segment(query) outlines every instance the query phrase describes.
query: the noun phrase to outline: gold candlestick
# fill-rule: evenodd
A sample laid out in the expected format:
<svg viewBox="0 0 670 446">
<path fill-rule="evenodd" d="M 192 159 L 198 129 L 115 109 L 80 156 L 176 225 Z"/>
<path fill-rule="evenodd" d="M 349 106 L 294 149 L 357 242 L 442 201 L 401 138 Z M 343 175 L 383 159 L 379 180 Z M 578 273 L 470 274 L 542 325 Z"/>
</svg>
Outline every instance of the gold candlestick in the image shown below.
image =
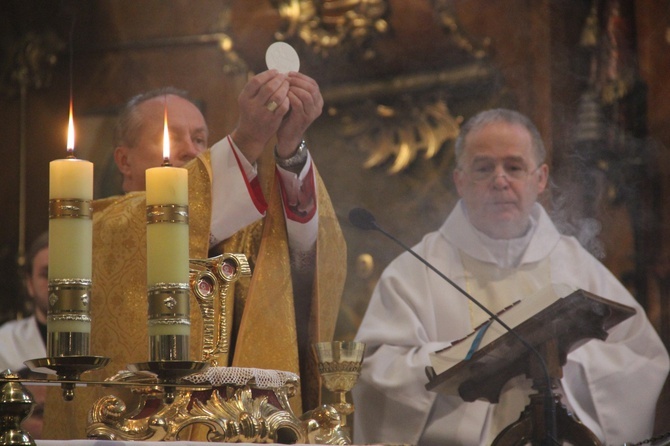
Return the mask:
<svg viewBox="0 0 670 446">
<path fill-rule="evenodd" d="M 48 286 L 49 292 L 47 346 L 47 353 L 48 357 L 72 356 L 88 356 L 90 349 L 90 329 L 91 319 L 89 313 L 90 292 L 92 281 L 87 279 L 51 279 Z"/>
<path fill-rule="evenodd" d="M 187 361 L 189 357 L 190 331 L 190 320 L 189 295 L 190 289 L 188 283 L 159 283 L 150 287 L 148 291 L 149 311 L 149 356 L 151 361 Z"/>
</svg>

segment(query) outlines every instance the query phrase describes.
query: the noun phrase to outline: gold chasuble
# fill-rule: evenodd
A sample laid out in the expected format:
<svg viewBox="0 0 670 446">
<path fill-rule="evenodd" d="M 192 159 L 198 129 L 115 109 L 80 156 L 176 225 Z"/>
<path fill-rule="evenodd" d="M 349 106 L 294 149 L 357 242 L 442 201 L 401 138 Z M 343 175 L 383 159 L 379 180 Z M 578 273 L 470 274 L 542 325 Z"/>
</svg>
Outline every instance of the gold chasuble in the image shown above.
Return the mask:
<svg viewBox="0 0 670 446">
<path fill-rule="evenodd" d="M 103 380 L 126 368 L 128 364 L 148 361 L 146 266 L 146 205 L 143 191 L 95 201 L 93 217 L 93 284 L 90 308 L 92 321 L 91 342 L 91 355 L 110 357 L 110 363 L 102 370 L 86 373 L 82 379 L 89 381 Z M 251 280 L 241 280 L 235 283 L 235 301 L 230 366 L 272 369 L 300 373 L 296 319 L 285 223 L 279 188 L 272 163 L 258 169 L 264 192 L 268 200 L 268 210 L 264 218 L 238 232 L 219 246 L 220 252 L 245 254 L 253 267 Z M 332 340 L 335 328 L 346 271 L 346 249 L 340 227 L 323 183 L 315 171 L 317 186 L 319 221 L 315 272 L 311 296 L 297 298 L 309 306 L 308 340 L 302 340 L 302 346 L 316 342 Z M 60 387 L 49 387 L 45 409 L 44 439 L 70 439 L 85 438 L 87 412 L 100 397 L 111 394 L 119 395 L 126 402 L 132 401 L 132 395 L 117 387 L 77 387 L 73 401 L 64 401 Z M 211 166 L 208 150 L 187 165 L 189 172 L 189 210 L 190 258 L 207 259 L 211 216 Z M 318 405 L 320 386 L 315 363 L 310 353 L 303 358 L 302 392 L 311 409 Z M 202 319 L 197 302 L 191 297 L 191 360 L 202 360 Z M 290 400 L 296 414 L 302 413 L 301 394 Z"/>
</svg>

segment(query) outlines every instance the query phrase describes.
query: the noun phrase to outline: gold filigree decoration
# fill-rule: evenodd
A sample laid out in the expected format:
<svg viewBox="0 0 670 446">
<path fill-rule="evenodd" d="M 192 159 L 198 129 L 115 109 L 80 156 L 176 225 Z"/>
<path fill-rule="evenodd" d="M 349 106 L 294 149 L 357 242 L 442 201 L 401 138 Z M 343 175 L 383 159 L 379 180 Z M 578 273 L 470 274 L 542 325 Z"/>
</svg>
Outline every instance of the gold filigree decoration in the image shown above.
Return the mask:
<svg viewBox="0 0 670 446">
<path fill-rule="evenodd" d="M 202 360 L 209 361 L 212 366 L 227 365 L 230 346 L 230 328 L 228 322 L 233 313 L 234 296 L 230 292 L 230 286 L 241 277 L 251 277 L 251 268 L 245 255 L 225 253 L 208 259 L 190 259 L 190 280 L 191 292 L 199 305 L 203 320 L 203 331 Z"/>
<path fill-rule="evenodd" d="M 218 391 L 214 391 L 211 398 L 205 403 L 195 400 L 189 415 L 180 425 L 179 430 L 192 424 L 205 422 L 211 428 L 207 436 L 208 441 L 221 442 L 277 443 L 282 442 L 296 443 L 306 441 L 301 422 L 288 411 L 279 409 L 270 404 L 267 397 L 253 398 L 250 387 L 245 387 L 236 391 L 226 399 L 221 398 Z"/>
<path fill-rule="evenodd" d="M 453 10 L 453 0 L 432 0 L 433 8 L 437 15 L 438 21 L 442 29 L 445 33 L 457 47 L 477 59 L 482 59 L 488 56 L 488 48 L 491 42 L 490 38 L 486 38 L 478 43 L 474 42 L 461 28 L 458 21 L 455 13 Z"/>
<path fill-rule="evenodd" d="M 359 372 L 352 372 L 338 371 L 340 372 L 324 373 L 321 375 L 324 381 L 324 385 L 330 390 L 334 392 L 346 392 L 352 389 L 357 381 L 358 380 Z"/>
<path fill-rule="evenodd" d="M 161 405 L 152 415 L 142 418 L 133 418 L 129 416 L 124 402 L 118 398 L 110 395 L 102 398 L 95 404 L 89 416 L 88 437 L 142 441 L 170 441 L 181 440 L 180 435 L 186 428 L 195 424 L 204 424 L 209 430 L 207 435 L 208 441 L 219 442 L 275 443 L 288 439 L 291 443 L 302 442 L 307 439 L 302 422 L 289 412 L 270 404 L 267 396 L 253 397 L 251 388 L 247 386 L 237 388 L 228 385 L 225 389 L 226 394 L 223 398 L 218 390 L 214 390 L 210 398 L 205 402 L 193 397 L 191 392 L 180 392 L 172 404 L 166 404 L 150 393 L 142 395 L 140 407 L 132 412 L 149 407 L 157 402 Z"/>
<path fill-rule="evenodd" d="M 276 40 L 285 40 L 296 37 L 300 38 L 315 53 L 327 58 L 329 53 L 335 50 L 347 53 L 358 49 L 366 59 L 374 58 L 374 52 L 367 44 L 371 38 L 387 33 L 389 26 L 385 16 L 388 10 L 387 0 L 272 0 L 273 4 L 278 10 L 280 16 L 283 21 L 282 28 L 275 33 Z"/>
<path fill-rule="evenodd" d="M 315 409 L 307 412 L 300 418 L 305 421 L 308 443 L 313 444 L 346 445 L 351 444 L 350 437 L 343 427 L 342 416 L 335 408 L 329 405 L 323 405 Z"/>
<path fill-rule="evenodd" d="M 188 435 L 188 427 L 199 425 L 206 427 L 206 440 L 211 442 L 236 443 L 327 444 L 347 445 L 352 443 L 344 430 L 340 415 L 333 407 L 324 405 L 297 418 L 291 410 L 287 400 L 293 391 L 290 384 L 271 390 L 279 406 L 272 404 L 267 394 L 254 395 L 252 385 L 240 386 L 228 385 L 212 391 L 211 395 L 205 402 L 190 391 L 180 390 L 172 403 L 163 402 L 160 390 L 148 384 L 151 378 L 137 374 L 125 374 L 116 377 L 121 381 L 138 380 L 134 392 L 140 394 L 138 406 L 128 409 L 125 403 L 116 396 L 108 395 L 98 400 L 89 413 L 86 437 L 111 440 L 138 441 L 169 441 L 188 440 L 180 437 Z M 148 385 L 141 388 L 142 381 Z"/>
<path fill-rule="evenodd" d="M 462 117 L 455 117 L 450 113 L 445 100 L 438 99 L 421 105 L 408 100 L 392 105 L 375 105 L 372 111 L 369 106 L 342 116 L 343 132 L 346 137 L 354 139 L 359 148 L 368 154 L 363 166 L 367 169 L 373 168 L 389 163 L 388 174 L 396 174 L 407 168 L 420 156 L 426 159 L 432 159 L 449 141 L 453 141 L 458 136 Z"/>
<path fill-rule="evenodd" d="M 327 362 L 319 363 L 319 370 L 322 374 L 326 373 L 347 372 L 359 373 L 361 368 L 361 362 L 346 361 L 344 362 Z"/>
</svg>

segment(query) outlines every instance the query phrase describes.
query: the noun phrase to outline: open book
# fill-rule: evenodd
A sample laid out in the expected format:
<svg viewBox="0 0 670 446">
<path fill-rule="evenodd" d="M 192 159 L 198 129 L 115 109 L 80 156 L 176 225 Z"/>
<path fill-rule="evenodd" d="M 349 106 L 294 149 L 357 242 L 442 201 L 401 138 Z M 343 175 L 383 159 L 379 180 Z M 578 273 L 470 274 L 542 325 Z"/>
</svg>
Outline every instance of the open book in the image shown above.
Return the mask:
<svg viewBox="0 0 670 446">
<path fill-rule="evenodd" d="M 519 303 L 498 315 L 516 334 L 509 333 L 497 322 L 492 322 L 486 331 L 475 331 L 459 342 L 455 342 L 449 347 L 431 354 L 430 359 L 433 365 L 425 368 L 429 379 L 425 389 L 449 395 L 457 395 L 467 402 L 483 399 L 496 403 L 503 385 L 514 377 L 523 374 L 532 379 L 543 379 L 541 369 L 537 364 L 537 354 L 543 358 L 550 376 L 558 377 L 570 351 L 591 339 L 606 340 L 610 329 L 636 313 L 635 308 L 612 301 L 580 289 L 574 290 L 566 285 L 552 285 L 522 299 Z M 473 350 L 471 358 L 465 359 L 471 349 Z M 524 344 L 517 337 L 524 339 Z"/>
<path fill-rule="evenodd" d="M 486 346 L 507 333 L 506 329 L 496 321 L 489 319 L 489 321 L 476 329 L 465 337 L 452 342 L 450 346 L 436 352 L 429 354 L 431 364 L 436 374 L 440 374 L 466 359 L 470 355 Z M 515 328 L 523 322 L 537 314 L 558 300 L 574 292 L 576 288 L 563 284 L 552 284 L 542 288 L 533 294 L 523 298 L 496 315 L 511 328 Z"/>
</svg>

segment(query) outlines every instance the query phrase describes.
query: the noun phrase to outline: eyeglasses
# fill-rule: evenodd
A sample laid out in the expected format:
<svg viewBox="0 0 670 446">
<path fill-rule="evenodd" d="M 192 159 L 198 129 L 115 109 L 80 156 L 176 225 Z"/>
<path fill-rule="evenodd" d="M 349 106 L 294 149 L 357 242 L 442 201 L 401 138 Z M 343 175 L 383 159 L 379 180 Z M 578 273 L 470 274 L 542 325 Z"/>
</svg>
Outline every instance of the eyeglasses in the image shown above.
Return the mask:
<svg viewBox="0 0 670 446">
<path fill-rule="evenodd" d="M 499 173 L 497 168 L 498 164 L 495 160 L 487 160 L 475 161 L 471 167 L 467 170 L 463 169 L 471 178 L 473 182 L 481 183 L 490 181 L 501 175 L 505 176 L 507 180 L 513 180 L 518 181 L 525 180 L 531 174 L 539 169 L 541 165 L 531 170 L 524 160 L 502 160 L 502 166 L 503 174 Z"/>
</svg>

